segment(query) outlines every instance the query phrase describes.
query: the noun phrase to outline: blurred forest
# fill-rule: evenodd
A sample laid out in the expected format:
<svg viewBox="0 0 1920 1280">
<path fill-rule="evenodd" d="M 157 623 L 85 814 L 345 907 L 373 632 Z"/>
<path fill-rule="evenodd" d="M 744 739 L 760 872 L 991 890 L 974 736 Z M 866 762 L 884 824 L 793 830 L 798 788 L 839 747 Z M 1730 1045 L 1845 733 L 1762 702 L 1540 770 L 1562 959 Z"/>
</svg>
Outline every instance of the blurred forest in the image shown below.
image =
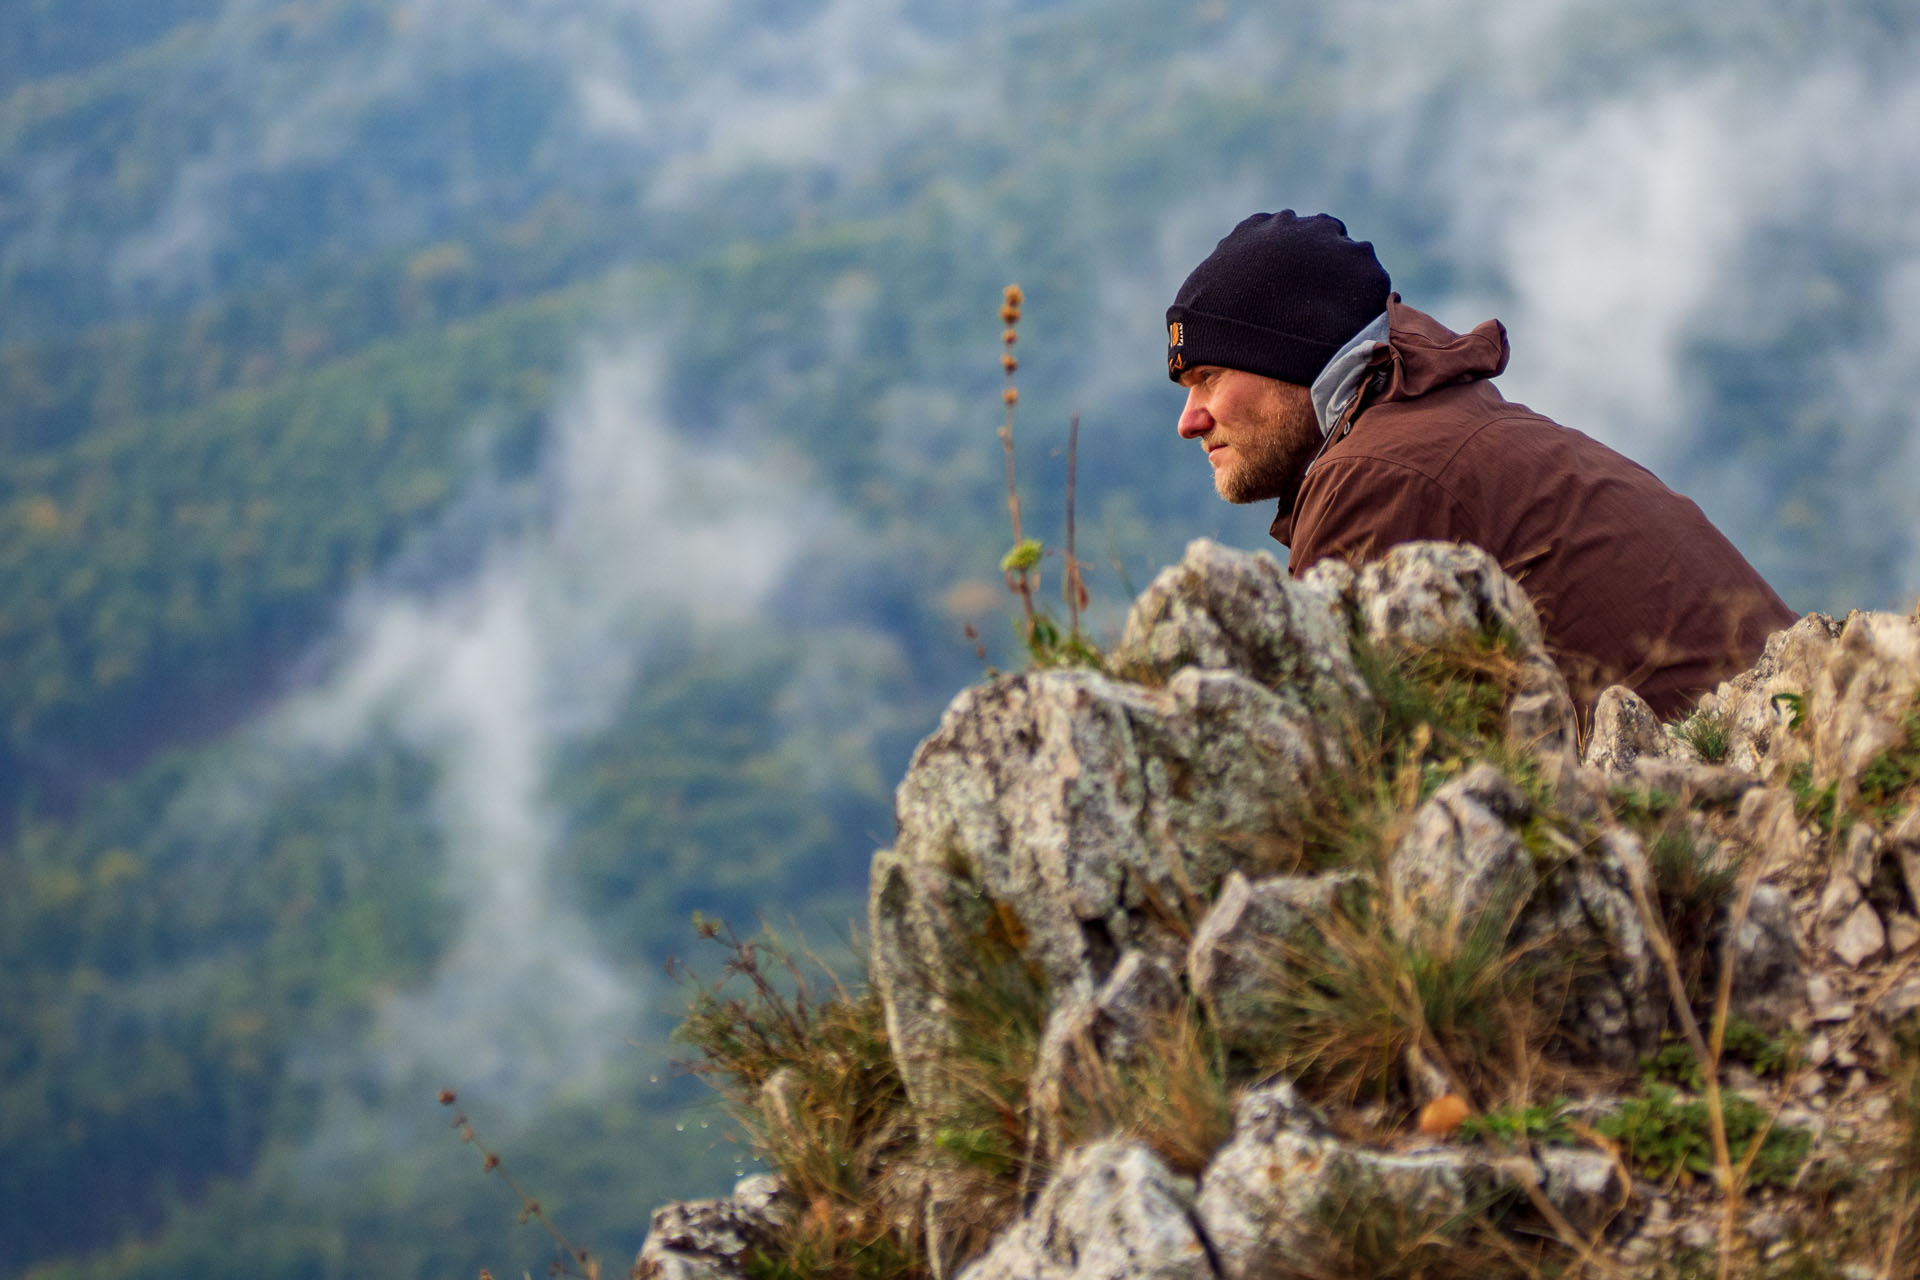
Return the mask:
<svg viewBox="0 0 1920 1280">
<path fill-rule="evenodd" d="M 999 0 L 960 12 L 927 0 L 727 0 L 696 16 L 652 0 L 65 0 L 0 1 L 0 1274 L 41 1277 L 453 1275 L 543 1269 L 546 1244 L 432 1105 L 448 1086 L 570 1234 L 624 1266 L 656 1201 L 716 1191 L 744 1166 L 666 1039 L 685 996 L 659 975 L 697 913 L 800 929 L 853 977 L 868 854 L 891 837 L 890 786 L 950 695 L 990 664 L 1018 662 L 996 566 L 1007 542 L 998 425 L 1000 287 L 1024 285 L 1018 442 L 1029 528 L 1058 545 L 1066 420 L 1082 413 L 1078 533 L 1101 628 L 1194 535 L 1260 546 L 1270 512 L 1222 508 L 1173 432 L 1159 316 L 1185 271 L 1253 208 L 1330 208 L 1378 246 L 1402 294 L 1462 328 L 1497 312 L 1514 327 L 1513 395 L 1633 452 L 1699 500 L 1798 608 L 1909 607 L 1920 582 L 1916 436 L 1920 163 L 1858 114 L 1920 124 L 1920 24 L 1905 4 L 1499 4 L 1469 33 L 1431 3 L 1353 13 L 1209 2 L 1176 20 L 1141 0 Z"/>
</svg>

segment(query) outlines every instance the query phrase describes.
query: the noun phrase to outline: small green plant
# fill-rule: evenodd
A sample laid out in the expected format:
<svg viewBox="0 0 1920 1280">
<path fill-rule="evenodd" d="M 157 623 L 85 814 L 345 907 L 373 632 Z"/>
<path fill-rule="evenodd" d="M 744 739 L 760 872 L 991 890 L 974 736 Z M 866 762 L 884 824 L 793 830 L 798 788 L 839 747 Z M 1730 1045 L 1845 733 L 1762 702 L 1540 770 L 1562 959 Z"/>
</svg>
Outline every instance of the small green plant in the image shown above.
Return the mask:
<svg viewBox="0 0 1920 1280">
<path fill-rule="evenodd" d="M 1645 827 L 1659 822 L 1679 807 L 1679 797 L 1669 792 L 1651 787 L 1617 787 L 1610 790 L 1610 797 L 1615 815 L 1630 826 Z"/>
<path fill-rule="evenodd" d="M 1721 763 L 1727 758 L 1730 748 L 1727 718 L 1722 711 L 1701 709 L 1696 711 L 1676 726 L 1674 735 L 1694 749 L 1703 760 L 1712 763 Z"/>
<path fill-rule="evenodd" d="M 1794 1048 L 1786 1038 L 1773 1035 L 1746 1019 L 1735 1016 L 1728 1019 L 1722 1046 L 1723 1060 L 1743 1061 L 1756 1076 L 1777 1078 L 1786 1074 L 1799 1061 Z M 1690 1044 L 1684 1037 L 1669 1033 L 1663 1036 L 1661 1048 L 1641 1060 L 1641 1075 L 1644 1083 L 1668 1081 L 1694 1092 L 1700 1091 L 1704 1084 L 1700 1064 Z"/>
<path fill-rule="evenodd" d="M 1711 1177 L 1715 1169 L 1707 1101 L 1681 1100 L 1675 1088 L 1652 1082 L 1640 1094 L 1626 1099 L 1618 1110 L 1596 1123 L 1596 1131 L 1620 1144 L 1627 1161 L 1648 1178 L 1671 1183 L 1685 1177 Z M 1722 1094 L 1723 1115 L 1730 1156 L 1737 1166 L 1752 1156 L 1746 1180 L 1752 1187 L 1790 1187 L 1811 1148 L 1811 1136 L 1799 1128 L 1774 1125 L 1768 1111 L 1738 1094 Z"/>
<path fill-rule="evenodd" d="M 1902 724 L 1903 738 L 1875 755 L 1862 770 L 1857 781 L 1859 802 L 1866 815 L 1877 821 L 1885 821 L 1904 812 L 1910 791 L 1920 779 L 1920 699 L 1904 713 Z"/>
<path fill-rule="evenodd" d="M 1576 1139 L 1569 1113 L 1570 1102 L 1565 1097 L 1550 1102 L 1497 1108 L 1480 1115 L 1471 1116 L 1462 1122 L 1458 1131 L 1462 1138 L 1491 1140 L 1504 1147 L 1527 1141 L 1549 1145 L 1569 1145 Z"/>
<path fill-rule="evenodd" d="M 1794 1044 L 1788 1037 L 1770 1034 L 1756 1024 L 1736 1016 L 1728 1020 L 1723 1042 L 1723 1053 L 1747 1064 L 1757 1077 L 1781 1077 L 1796 1066 L 1799 1060 Z"/>
<path fill-rule="evenodd" d="M 1788 778 L 1788 786 L 1794 798 L 1795 812 L 1804 821 L 1811 821 L 1824 834 L 1845 836 L 1848 824 L 1839 819 L 1837 782 L 1831 780 L 1823 785 L 1815 785 L 1811 765 L 1803 763 L 1791 769 Z"/>
</svg>

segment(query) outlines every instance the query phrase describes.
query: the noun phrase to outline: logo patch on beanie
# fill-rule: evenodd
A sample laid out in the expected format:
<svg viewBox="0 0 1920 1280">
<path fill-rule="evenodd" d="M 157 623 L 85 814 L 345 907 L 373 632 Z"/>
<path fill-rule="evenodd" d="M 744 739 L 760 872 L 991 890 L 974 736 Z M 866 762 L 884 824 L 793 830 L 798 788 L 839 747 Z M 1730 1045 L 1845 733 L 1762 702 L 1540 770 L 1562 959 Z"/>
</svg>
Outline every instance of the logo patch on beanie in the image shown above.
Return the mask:
<svg viewBox="0 0 1920 1280">
<path fill-rule="evenodd" d="M 1184 354 L 1178 349 L 1184 344 L 1184 325 L 1180 322 L 1170 322 L 1168 326 L 1168 342 L 1169 346 L 1168 367 L 1170 373 L 1177 373 L 1185 368 Z"/>
<path fill-rule="evenodd" d="M 1169 336 L 1168 341 L 1170 347 L 1178 347 L 1183 345 L 1183 324 L 1179 322 L 1171 322 L 1168 327 Z"/>
</svg>

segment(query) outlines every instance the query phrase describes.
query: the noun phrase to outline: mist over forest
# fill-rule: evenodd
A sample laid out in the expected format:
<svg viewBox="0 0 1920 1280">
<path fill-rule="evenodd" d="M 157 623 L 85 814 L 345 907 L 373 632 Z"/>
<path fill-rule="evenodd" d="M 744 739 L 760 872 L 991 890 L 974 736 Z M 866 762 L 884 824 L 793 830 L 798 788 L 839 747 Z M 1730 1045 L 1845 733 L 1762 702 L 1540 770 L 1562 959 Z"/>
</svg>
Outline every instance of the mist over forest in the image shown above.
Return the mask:
<svg viewBox="0 0 1920 1280">
<path fill-rule="evenodd" d="M 892 836 L 891 785 L 949 697 L 984 670 L 1020 661 L 997 565 L 1008 541 L 1000 444 L 999 291 L 1022 284 L 1017 462 L 1030 532 L 1060 543 L 1067 420 L 1079 413 L 1078 536 L 1099 629 L 1193 536 L 1260 548 L 1272 511 L 1220 505 L 1199 456 L 1175 437 L 1161 315 L 1184 275 L 1241 216 L 1282 207 L 1335 213 L 1375 246 L 1401 294 L 1459 330 L 1497 315 L 1513 338 L 1503 392 L 1623 450 L 1698 501 L 1796 609 L 1911 608 L 1920 589 L 1920 151 L 1920 15 L 1898 2 L 1495 0 L 1471 12 L 1433 0 L 1280 7 L 1210 0 L 1177 11 L 1135 0 L 403 0 L 0 0 L 0 1077 L 0 1273 L 42 1277 L 451 1275 L 543 1269 L 547 1244 L 433 1104 L 447 1086 L 569 1233 L 613 1259 L 637 1249 L 656 1201 L 716 1191 L 748 1163 L 668 1040 L 686 997 L 662 962 L 703 963 L 692 914 L 800 931 L 853 978 L 868 855 Z"/>
</svg>

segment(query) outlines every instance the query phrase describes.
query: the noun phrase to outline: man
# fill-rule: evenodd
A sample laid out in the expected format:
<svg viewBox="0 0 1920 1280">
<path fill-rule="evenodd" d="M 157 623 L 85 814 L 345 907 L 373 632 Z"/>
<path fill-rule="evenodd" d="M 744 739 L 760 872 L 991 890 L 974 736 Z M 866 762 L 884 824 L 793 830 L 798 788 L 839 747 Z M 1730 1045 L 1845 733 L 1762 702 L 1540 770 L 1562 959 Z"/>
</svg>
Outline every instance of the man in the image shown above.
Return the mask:
<svg viewBox="0 0 1920 1280">
<path fill-rule="evenodd" d="M 1189 276 L 1168 311 L 1168 374 L 1188 392 L 1178 432 L 1205 445 L 1219 495 L 1234 503 L 1279 500 L 1271 535 L 1289 548 L 1289 569 L 1295 576 L 1329 555 L 1359 563 L 1401 542 L 1430 539 L 1478 544 L 1531 594 L 1555 656 L 1583 706 L 1612 682 L 1632 686 L 1662 717 L 1676 717 L 1721 680 L 1751 665 L 1769 635 L 1797 617 L 1694 504 L 1615 451 L 1500 396 L 1491 382 L 1509 359 L 1504 326 L 1488 320 L 1461 336 L 1399 300 L 1369 243 L 1351 240 L 1339 219 L 1282 212 L 1243 220 Z"/>
</svg>

